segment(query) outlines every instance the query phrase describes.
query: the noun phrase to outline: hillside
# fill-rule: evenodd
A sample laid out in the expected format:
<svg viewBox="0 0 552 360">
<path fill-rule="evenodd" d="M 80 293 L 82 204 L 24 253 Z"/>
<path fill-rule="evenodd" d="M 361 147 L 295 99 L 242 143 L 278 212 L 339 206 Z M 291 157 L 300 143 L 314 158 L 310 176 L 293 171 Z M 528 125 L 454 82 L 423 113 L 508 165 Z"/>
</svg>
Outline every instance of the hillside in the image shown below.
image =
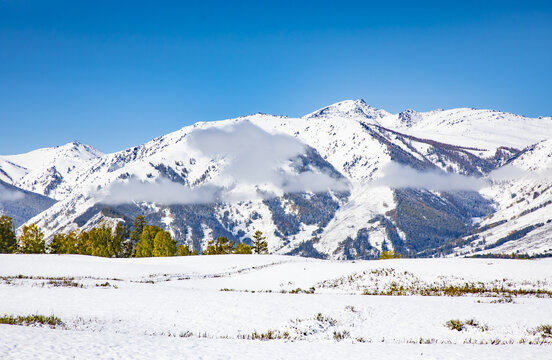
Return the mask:
<svg viewBox="0 0 552 360">
<path fill-rule="evenodd" d="M 0 157 L 0 172 L 7 183 L 54 198 L 59 201 L 28 221 L 38 223 L 49 236 L 58 231 L 92 227 L 105 219 L 130 223 L 136 215 L 145 214 L 148 222 L 163 226 L 181 243 L 185 243 L 200 251 L 210 239 L 220 236 L 247 243 L 257 229 L 268 235 L 270 252 L 328 258 L 367 259 L 377 257 L 382 250 L 391 250 L 410 256 L 472 254 L 482 251 L 525 251 L 534 254 L 552 251 L 552 239 L 542 210 L 530 210 L 547 202 L 546 178 L 527 180 L 523 177 L 500 182 L 493 178 L 496 171 L 513 167 L 529 174 L 545 172 L 550 168 L 543 160 L 550 154 L 541 141 L 552 138 L 552 118 L 531 118 L 489 110 L 460 109 L 417 112 L 410 110 L 395 115 L 372 107 L 361 100 L 339 102 L 299 118 L 257 114 L 218 122 L 197 123 L 133 148 L 110 154 L 103 154 L 89 146 L 75 143 L 21 155 Z M 527 202 L 514 207 L 504 195 L 519 194 Z M 495 243 L 512 231 L 517 232 L 504 248 Z M 531 221 L 504 224 L 513 216 L 520 216 Z M 527 235 L 538 235 L 539 246 L 532 240 L 520 241 Z M 530 191 L 537 191 L 543 195 L 528 199 Z M 497 227 L 491 236 L 486 227 Z M 527 225 L 539 227 L 527 231 Z"/>
</svg>

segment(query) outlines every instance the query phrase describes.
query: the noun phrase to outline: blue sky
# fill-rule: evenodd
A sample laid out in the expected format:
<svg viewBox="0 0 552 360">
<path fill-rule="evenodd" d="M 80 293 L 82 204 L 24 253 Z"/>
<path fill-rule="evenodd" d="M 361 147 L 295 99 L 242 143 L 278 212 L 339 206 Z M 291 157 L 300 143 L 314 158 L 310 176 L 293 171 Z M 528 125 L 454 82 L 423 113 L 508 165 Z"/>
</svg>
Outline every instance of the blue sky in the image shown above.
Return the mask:
<svg viewBox="0 0 552 360">
<path fill-rule="evenodd" d="M 223 119 L 258 112 L 297 117 L 340 100 L 362 98 L 373 106 L 395 112 L 410 108 L 422 111 L 437 108 L 469 107 L 498 109 L 530 116 L 552 116 L 552 2 L 464 1 L 453 2 L 393 1 L 378 2 L 324 1 L 223 2 L 211 1 L 32 1 L 0 0 L 0 121 L 3 135 L 0 144 L 0 154 L 13 154 L 76 140 L 92 145 L 107 153 L 136 145 L 195 122 Z"/>
</svg>

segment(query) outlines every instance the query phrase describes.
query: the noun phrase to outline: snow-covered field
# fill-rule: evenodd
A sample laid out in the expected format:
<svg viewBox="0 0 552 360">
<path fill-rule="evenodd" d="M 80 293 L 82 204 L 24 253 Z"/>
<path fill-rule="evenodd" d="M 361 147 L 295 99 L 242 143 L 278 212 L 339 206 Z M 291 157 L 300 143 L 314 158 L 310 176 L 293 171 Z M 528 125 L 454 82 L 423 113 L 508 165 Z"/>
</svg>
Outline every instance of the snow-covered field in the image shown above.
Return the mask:
<svg viewBox="0 0 552 360">
<path fill-rule="evenodd" d="M 130 259 L 110 259 L 71 255 L 0 255 L 0 316 L 54 315 L 63 322 L 56 327 L 0 325 L 0 358 L 16 359 L 33 358 L 206 358 L 264 358 L 301 359 L 316 358 L 432 358 L 441 359 L 484 358 L 549 359 L 552 352 L 552 340 L 545 331 L 538 331 L 539 326 L 552 325 L 552 260 L 440 259 L 406 259 L 375 261 L 332 261 L 283 256 L 236 255 Z M 461 331 L 451 329 L 445 324 L 451 320 L 459 320 L 464 324 Z"/>
</svg>

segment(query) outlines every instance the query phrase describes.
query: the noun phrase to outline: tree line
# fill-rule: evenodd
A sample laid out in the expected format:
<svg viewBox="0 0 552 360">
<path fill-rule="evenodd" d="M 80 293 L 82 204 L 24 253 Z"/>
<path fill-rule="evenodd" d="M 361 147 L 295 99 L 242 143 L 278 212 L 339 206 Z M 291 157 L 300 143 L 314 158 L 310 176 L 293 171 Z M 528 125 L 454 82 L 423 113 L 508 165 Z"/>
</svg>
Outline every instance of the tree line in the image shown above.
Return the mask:
<svg viewBox="0 0 552 360">
<path fill-rule="evenodd" d="M 12 219 L 8 216 L 0 216 L 0 253 L 45 254 L 76 254 L 117 258 L 140 257 L 183 256 L 198 255 L 198 251 L 182 244 L 178 245 L 169 232 L 157 226 L 148 224 L 144 216 L 140 215 L 136 217 L 130 229 L 121 223 L 117 223 L 113 228 L 105 223 L 86 231 L 80 230 L 55 234 L 47 245 L 43 233 L 36 224 L 24 225 L 21 234 L 17 237 L 12 223 Z M 242 243 L 237 244 L 225 237 L 219 237 L 215 240 L 209 241 L 206 248 L 201 254 L 205 255 L 228 254 L 268 254 L 268 244 L 261 231 L 255 231 L 252 246 Z"/>
</svg>

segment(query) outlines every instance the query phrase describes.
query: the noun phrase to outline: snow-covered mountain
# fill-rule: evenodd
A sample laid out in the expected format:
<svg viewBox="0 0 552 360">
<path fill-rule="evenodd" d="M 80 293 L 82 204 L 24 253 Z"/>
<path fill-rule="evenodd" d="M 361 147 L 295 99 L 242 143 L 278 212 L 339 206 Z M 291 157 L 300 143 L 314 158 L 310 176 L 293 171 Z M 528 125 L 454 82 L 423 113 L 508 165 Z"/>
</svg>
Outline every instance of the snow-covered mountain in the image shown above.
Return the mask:
<svg viewBox="0 0 552 360">
<path fill-rule="evenodd" d="M 528 147 L 508 163 L 493 174 L 493 186 L 482 190 L 483 195 L 492 199 L 496 204 L 496 211 L 485 218 L 470 236 L 466 236 L 455 250 L 457 254 L 474 252 L 509 253 L 516 252 L 534 254 L 552 254 L 552 138 Z"/>
<path fill-rule="evenodd" d="M 55 200 L 29 191 L 24 190 L 0 180 L 0 215 L 8 214 L 12 218 L 12 222 L 15 227 L 18 227 L 31 218 L 35 216 L 51 206 L 56 202 Z"/>
<path fill-rule="evenodd" d="M 103 220 L 130 222 L 136 215 L 145 214 L 149 221 L 167 228 L 179 242 L 188 244 L 199 250 L 212 238 L 223 236 L 247 243 L 255 231 L 260 230 L 267 235 L 271 252 L 335 258 L 372 258 L 387 248 L 408 255 L 465 254 L 480 251 L 509 252 L 521 250 L 539 254 L 552 248 L 552 235 L 546 223 L 528 231 L 527 226 L 540 224 L 546 214 L 550 180 L 545 175 L 551 164 L 543 162 L 552 154 L 552 117 L 531 118 L 488 110 L 460 109 L 419 112 L 407 110 L 395 115 L 369 106 L 362 100 L 339 102 L 299 118 L 258 114 L 217 122 L 197 123 L 133 148 L 110 154 L 103 154 L 89 146 L 75 143 L 13 156 L 0 156 L 0 176 L 5 182 L 59 200 L 53 205 L 28 221 L 38 223 L 50 237 L 54 232 L 93 226 Z M 496 177 L 509 169 L 517 169 L 523 175 L 505 181 Z M 503 231 L 518 234 L 504 240 Z M 532 221 L 509 220 L 514 215 Z M 537 233 L 539 245 L 529 238 Z"/>
<path fill-rule="evenodd" d="M 90 146 L 74 141 L 61 146 L 38 149 L 27 153 L 16 155 L 0 156 L 0 179 L 8 183 L 22 188 L 26 190 L 34 192 L 57 199 L 60 199 L 71 193 L 71 187 L 60 188 L 59 185 L 66 182 L 62 180 L 76 169 L 79 168 L 88 162 L 103 156 L 103 153 Z"/>
</svg>

